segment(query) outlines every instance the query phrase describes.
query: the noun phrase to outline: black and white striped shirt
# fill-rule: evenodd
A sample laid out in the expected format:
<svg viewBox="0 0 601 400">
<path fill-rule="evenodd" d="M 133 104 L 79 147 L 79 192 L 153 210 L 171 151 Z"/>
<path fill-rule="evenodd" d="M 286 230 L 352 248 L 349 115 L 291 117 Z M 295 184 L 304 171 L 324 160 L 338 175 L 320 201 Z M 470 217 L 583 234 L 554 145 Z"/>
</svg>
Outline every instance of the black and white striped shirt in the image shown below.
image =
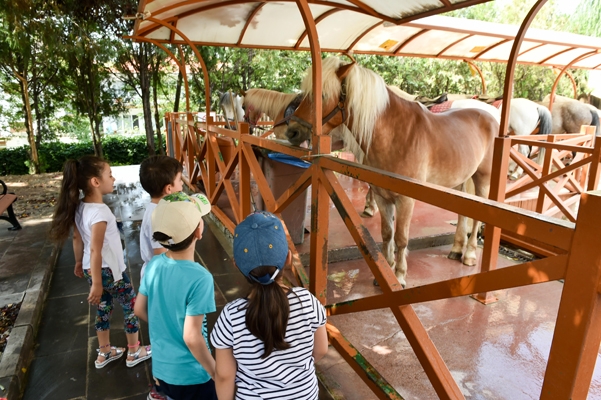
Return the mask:
<svg viewBox="0 0 601 400">
<path fill-rule="evenodd" d="M 211 342 L 216 349 L 232 348 L 234 357 L 237 362 L 236 385 L 237 386 L 236 399 L 318 399 L 318 386 L 312 353 L 314 346 L 314 334 L 318 327 L 325 325 L 326 321 L 325 309 L 317 299 L 306 289 L 297 287 L 292 289 L 287 295 L 290 306 L 290 311 L 285 340 L 291 347 L 286 350 L 275 350 L 265 359 L 260 358 L 264 352 L 264 344 L 247 329 L 245 322 L 247 299 L 238 299 L 225 306 L 217 321 L 211 334 Z"/>
</svg>

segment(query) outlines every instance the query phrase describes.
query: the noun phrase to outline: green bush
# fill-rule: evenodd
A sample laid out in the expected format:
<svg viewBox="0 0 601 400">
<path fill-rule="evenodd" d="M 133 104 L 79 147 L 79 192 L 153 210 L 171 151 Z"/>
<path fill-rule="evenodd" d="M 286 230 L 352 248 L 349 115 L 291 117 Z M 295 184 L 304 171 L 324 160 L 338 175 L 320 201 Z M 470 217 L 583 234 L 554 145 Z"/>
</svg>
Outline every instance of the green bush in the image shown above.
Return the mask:
<svg viewBox="0 0 601 400">
<path fill-rule="evenodd" d="M 104 158 L 113 166 L 124 165 L 133 165 L 141 163 L 148 155 L 145 136 L 125 137 L 112 136 L 104 138 L 103 143 Z M 64 162 L 68 159 L 76 159 L 85 155 L 93 154 L 94 150 L 92 142 L 87 141 L 76 143 L 50 142 L 41 144 L 38 150 L 40 165 L 42 172 L 57 172 L 62 171 Z M 23 175 L 28 173 L 29 145 L 10 149 L 0 149 L 0 175 Z"/>
<path fill-rule="evenodd" d="M 29 146 L 23 146 L 11 149 L 0 149 L 0 173 L 3 175 L 7 175 L 11 174 L 20 175 L 28 174 L 29 170 L 26 161 L 29 160 Z"/>
</svg>

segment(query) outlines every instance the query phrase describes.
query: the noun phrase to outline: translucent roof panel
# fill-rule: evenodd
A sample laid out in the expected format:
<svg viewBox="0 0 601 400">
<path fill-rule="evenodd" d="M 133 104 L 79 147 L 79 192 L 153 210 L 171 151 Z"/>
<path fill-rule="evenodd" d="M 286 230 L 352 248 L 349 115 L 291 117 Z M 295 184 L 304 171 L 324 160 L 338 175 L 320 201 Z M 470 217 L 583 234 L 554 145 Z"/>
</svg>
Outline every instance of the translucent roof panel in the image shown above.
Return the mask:
<svg viewBox="0 0 601 400">
<path fill-rule="evenodd" d="M 308 3 L 317 30 L 322 50 L 332 52 L 404 56 L 432 57 L 478 61 L 507 61 L 519 26 L 508 25 L 440 16 L 435 14 L 488 1 L 484 0 L 312 0 Z M 201 0 L 141 0 L 139 18 L 136 22 L 132 38 L 143 37 L 163 42 L 180 42 L 184 40 L 157 21 L 174 26 L 193 43 L 200 45 L 235 46 L 259 48 L 308 50 L 309 46 L 306 26 L 296 2 L 289 1 Z M 570 64 L 576 57 L 589 52 L 601 52 L 601 39 L 566 33 L 529 29 L 520 48 L 519 63 L 558 67 Z M 578 68 L 601 69 L 600 55 L 596 54 L 573 64 Z"/>
<path fill-rule="evenodd" d="M 427 30 L 422 32 L 419 36 L 416 35 L 406 41 L 400 46 L 403 53 L 412 54 L 422 54 L 426 55 L 431 54 L 437 54 L 444 50 L 444 49 L 462 39 L 466 39 L 466 34 L 451 32 L 445 32 L 438 30 Z"/>
<path fill-rule="evenodd" d="M 404 26 L 400 26 L 384 27 L 380 24 L 364 35 L 361 39 L 352 49 L 356 51 L 367 52 L 375 52 L 385 50 L 388 46 L 392 53 L 399 47 L 401 43 L 405 43 L 408 39 L 421 31 L 421 29 Z"/>
<path fill-rule="evenodd" d="M 468 55 L 467 59 L 474 57 L 500 43 L 503 39 L 497 37 L 476 35 L 468 37 L 461 41 L 455 44 L 444 52 L 444 56 L 453 57 L 464 57 Z"/>
<path fill-rule="evenodd" d="M 242 39 L 241 44 L 251 47 L 255 46 L 260 47 L 293 48 L 305 30 L 305 26 L 295 3 L 267 3 L 259 9 L 255 8 L 256 12 L 251 22 L 247 20 L 248 27 Z M 321 7 L 315 11 L 321 13 L 329 9 L 329 7 Z M 283 18 L 284 14 L 286 16 L 296 15 L 296 18 Z"/>
<path fill-rule="evenodd" d="M 441 2 L 438 0 L 405 0 L 401 1 L 379 0 L 368 0 L 363 2 L 379 13 L 386 14 L 398 19 L 437 9 L 441 8 Z"/>
<path fill-rule="evenodd" d="M 228 13 L 224 15 L 219 9 L 212 9 L 201 13 L 189 15 L 179 19 L 176 26 L 185 34 L 185 32 L 192 32 L 202 37 L 207 41 L 211 42 L 227 44 L 236 44 L 245 25 L 247 16 L 252 10 L 252 4 L 239 4 L 228 7 Z M 176 36 L 176 39 L 183 40 Z"/>
<path fill-rule="evenodd" d="M 374 17 L 350 11 L 338 11 L 331 14 L 317 24 L 317 29 L 320 39 L 320 45 L 325 49 L 334 49 L 347 48 L 352 44 L 354 40 L 366 30 L 379 21 Z M 309 48 L 309 43 L 308 38 L 305 38 L 300 46 L 303 48 Z"/>
</svg>

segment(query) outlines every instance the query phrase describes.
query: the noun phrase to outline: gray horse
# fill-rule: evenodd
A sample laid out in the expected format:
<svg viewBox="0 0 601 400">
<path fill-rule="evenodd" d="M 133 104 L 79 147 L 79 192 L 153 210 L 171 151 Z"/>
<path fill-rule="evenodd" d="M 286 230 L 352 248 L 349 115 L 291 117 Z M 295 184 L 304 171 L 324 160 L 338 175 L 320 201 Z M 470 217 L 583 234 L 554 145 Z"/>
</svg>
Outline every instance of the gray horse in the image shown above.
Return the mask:
<svg viewBox="0 0 601 400">
<path fill-rule="evenodd" d="M 590 105 L 569 98 L 556 95 L 552 111 L 553 125 L 552 134 L 573 133 L 579 133 L 582 125 L 591 125 L 596 126 L 596 135 L 601 135 L 601 130 L 599 114 L 597 109 Z M 550 95 L 547 95 L 540 104 L 542 104 L 548 107 L 549 103 Z"/>
</svg>

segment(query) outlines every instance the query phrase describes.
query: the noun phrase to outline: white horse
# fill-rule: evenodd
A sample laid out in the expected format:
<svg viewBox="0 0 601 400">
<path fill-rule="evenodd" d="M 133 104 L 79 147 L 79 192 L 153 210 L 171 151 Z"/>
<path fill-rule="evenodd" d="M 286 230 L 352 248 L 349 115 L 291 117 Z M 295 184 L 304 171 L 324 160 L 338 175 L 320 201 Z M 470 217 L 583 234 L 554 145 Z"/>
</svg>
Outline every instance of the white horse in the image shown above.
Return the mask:
<svg viewBox="0 0 601 400">
<path fill-rule="evenodd" d="M 551 113 L 546 107 L 535 102 L 524 98 L 516 98 L 511 100 L 508 130 L 512 133 L 519 136 L 532 134 L 538 126 L 538 130 L 537 134 L 546 135 L 551 134 L 552 130 L 552 117 Z M 518 178 L 522 175 L 523 171 L 512 159 L 509 163 L 508 173 L 509 177 L 514 180 Z M 530 156 L 530 147 L 526 145 L 518 145 L 518 151 L 526 157 Z M 541 159 L 541 153 L 539 153 L 539 162 Z M 499 109 L 502 110 L 502 104 Z"/>
<path fill-rule="evenodd" d="M 235 95 L 230 91 L 219 94 L 219 104 L 223 111 L 225 115 L 226 123 L 227 127 L 231 129 L 236 129 L 239 122 L 243 122 L 245 113 L 243 107 L 243 97 L 239 95 Z M 233 122 L 234 126 L 230 126 L 230 122 Z"/>
</svg>

